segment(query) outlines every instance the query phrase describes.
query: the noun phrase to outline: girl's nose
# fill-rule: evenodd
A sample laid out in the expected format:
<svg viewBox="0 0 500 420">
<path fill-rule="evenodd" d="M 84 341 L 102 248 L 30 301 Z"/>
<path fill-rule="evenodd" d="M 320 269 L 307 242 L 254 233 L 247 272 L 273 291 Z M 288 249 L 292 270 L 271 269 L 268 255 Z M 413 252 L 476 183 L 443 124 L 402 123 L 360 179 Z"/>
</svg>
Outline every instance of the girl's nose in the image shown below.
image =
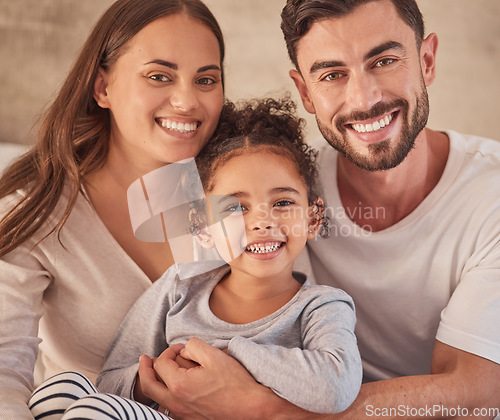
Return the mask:
<svg viewBox="0 0 500 420">
<path fill-rule="evenodd" d="M 262 221 L 260 222 L 254 223 L 252 227 L 252 230 L 267 230 L 272 229 L 273 225 L 270 223 L 266 221 Z"/>
</svg>

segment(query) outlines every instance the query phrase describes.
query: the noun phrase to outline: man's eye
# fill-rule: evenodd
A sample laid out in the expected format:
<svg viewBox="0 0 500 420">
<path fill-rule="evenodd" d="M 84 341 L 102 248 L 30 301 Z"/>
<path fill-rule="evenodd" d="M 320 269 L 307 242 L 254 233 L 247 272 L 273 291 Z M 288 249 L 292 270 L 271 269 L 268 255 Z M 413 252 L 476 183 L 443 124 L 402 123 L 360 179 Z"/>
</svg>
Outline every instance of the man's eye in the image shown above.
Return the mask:
<svg viewBox="0 0 500 420">
<path fill-rule="evenodd" d="M 331 73 L 329 74 L 323 78 L 323 80 L 330 81 L 335 81 L 341 78 L 342 76 L 342 74 L 340 73 Z"/>
<path fill-rule="evenodd" d="M 389 65 L 396 61 L 395 59 L 389 58 L 385 58 L 387 59 L 383 59 L 376 62 L 375 66 L 377 67 L 381 67 Z"/>
</svg>

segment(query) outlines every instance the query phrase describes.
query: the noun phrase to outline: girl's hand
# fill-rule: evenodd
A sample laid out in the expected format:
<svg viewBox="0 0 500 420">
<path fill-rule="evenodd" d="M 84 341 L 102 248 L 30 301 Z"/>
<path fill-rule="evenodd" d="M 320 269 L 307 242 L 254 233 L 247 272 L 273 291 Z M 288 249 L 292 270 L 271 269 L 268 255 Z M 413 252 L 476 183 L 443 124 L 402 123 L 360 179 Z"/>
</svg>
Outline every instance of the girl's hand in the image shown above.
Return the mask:
<svg viewBox="0 0 500 420">
<path fill-rule="evenodd" d="M 184 358 L 184 357 L 179 354 L 174 359 L 177 364 L 182 368 L 188 369 L 200 366 L 199 364 L 189 359 Z"/>
</svg>

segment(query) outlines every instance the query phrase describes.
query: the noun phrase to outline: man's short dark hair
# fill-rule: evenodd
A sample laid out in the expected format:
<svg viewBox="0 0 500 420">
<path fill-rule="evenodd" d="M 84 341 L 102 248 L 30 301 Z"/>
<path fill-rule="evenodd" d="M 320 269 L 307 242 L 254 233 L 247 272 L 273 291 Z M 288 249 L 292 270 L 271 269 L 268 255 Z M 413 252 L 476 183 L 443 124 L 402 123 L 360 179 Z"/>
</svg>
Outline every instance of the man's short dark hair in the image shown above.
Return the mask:
<svg viewBox="0 0 500 420">
<path fill-rule="evenodd" d="M 299 41 L 310 29 L 314 22 L 326 19 L 342 17 L 351 13 L 359 6 L 366 3 L 379 0 L 288 0 L 281 14 L 282 19 L 281 26 L 285 40 L 289 56 L 296 69 L 299 70 L 297 59 L 297 45 Z M 390 0 L 396 9 L 402 20 L 414 31 L 418 48 L 419 50 L 424 36 L 424 24 L 422 15 L 415 0 Z"/>
</svg>

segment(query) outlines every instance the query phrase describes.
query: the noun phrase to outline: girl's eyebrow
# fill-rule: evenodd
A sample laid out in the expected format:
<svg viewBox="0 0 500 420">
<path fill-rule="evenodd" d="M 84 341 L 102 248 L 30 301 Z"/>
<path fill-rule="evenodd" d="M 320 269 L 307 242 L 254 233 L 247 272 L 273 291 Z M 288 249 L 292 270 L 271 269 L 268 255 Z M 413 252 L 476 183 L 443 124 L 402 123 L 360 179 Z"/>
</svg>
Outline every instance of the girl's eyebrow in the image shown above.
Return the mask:
<svg viewBox="0 0 500 420">
<path fill-rule="evenodd" d="M 234 198 L 245 197 L 249 196 L 249 194 L 245 192 L 238 191 L 230 194 L 220 195 L 218 199 L 218 203 L 224 203 L 224 202 L 233 200 Z M 270 194 L 275 194 L 290 193 L 294 195 L 300 195 L 300 193 L 297 189 L 290 187 L 277 187 L 270 190 Z"/>
<path fill-rule="evenodd" d="M 299 191 L 294 188 L 290 187 L 278 187 L 271 190 L 271 193 L 291 193 L 296 195 L 300 195 Z"/>
<path fill-rule="evenodd" d="M 224 202 L 233 200 L 235 198 L 241 197 L 248 196 L 248 194 L 243 192 L 236 192 L 231 194 L 217 195 L 219 198 L 218 197 L 218 202 L 219 204 L 224 203 Z"/>
<path fill-rule="evenodd" d="M 164 60 L 158 59 L 156 59 L 146 63 L 146 65 L 151 64 L 156 64 L 164 66 L 176 71 L 178 70 L 178 65 L 174 63 Z M 200 67 L 197 71 L 199 73 L 204 72 L 208 70 L 214 70 L 221 71 L 221 70 L 220 66 L 216 65 L 208 65 Z"/>
</svg>

